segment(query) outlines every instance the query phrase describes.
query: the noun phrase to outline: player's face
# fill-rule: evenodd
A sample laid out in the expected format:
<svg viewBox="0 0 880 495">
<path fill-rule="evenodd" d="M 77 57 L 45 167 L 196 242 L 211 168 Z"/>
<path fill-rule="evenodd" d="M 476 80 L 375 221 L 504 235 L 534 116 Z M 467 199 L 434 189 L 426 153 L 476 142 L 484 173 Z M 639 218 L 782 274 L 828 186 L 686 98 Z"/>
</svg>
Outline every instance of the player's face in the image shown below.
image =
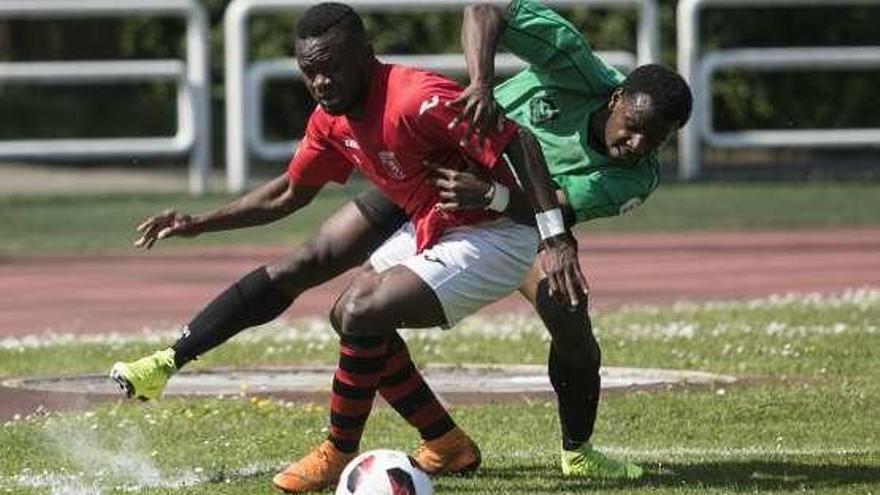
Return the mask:
<svg viewBox="0 0 880 495">
<path fill-rule="evenodd" d="M 307 88 L 318 104 L 330 115 L 342 115 L 350 112 L 359 106 L 365 96 L 369 80 L 370 63 L 372 59 L 372 53 L 368 44 L 354 36 L 348 36 L 339 30 L 331 30 L 323 36 L 296 40 L 296 57 Z"/>
<path fill-rule="evenodd" d="M 610 115 L 605 128 L 605 142 L 608 157 L 613 160 L 629 162 L 638 160 L 644 156 L 657 150 L 669 137 L 678 126 L 673 122 L 669 122 L 656 114 L 651 97 L 643 93 L 632 95 L 625 95 L 619 90 L 612 95 L 610 103 Z"/>
</svg>

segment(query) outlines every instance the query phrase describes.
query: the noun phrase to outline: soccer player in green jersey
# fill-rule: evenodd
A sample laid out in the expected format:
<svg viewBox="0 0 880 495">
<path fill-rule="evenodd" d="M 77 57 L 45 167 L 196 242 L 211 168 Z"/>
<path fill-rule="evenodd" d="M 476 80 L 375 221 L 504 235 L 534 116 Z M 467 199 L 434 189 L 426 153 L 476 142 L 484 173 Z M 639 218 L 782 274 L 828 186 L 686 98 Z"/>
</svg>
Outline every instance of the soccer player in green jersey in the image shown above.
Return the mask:
<svg viewBox="0 0 880 495">
<path fill-rule="evenodd" d="M 454 103 L 463 106 L 461 122 L 481 137 L 496 124 L 501 113 L 531 131 L 538 138 L 569 225 L 624 213 L 643 203 L 659 184 L 658 148 L 689 119 L 693 98 L 685 81 L 674 72 L 656 63 L 639 67 L 626 77 L 599 59 L 578 30 L 558 14 L 533 0 L 513 0 L 506 10 L 488 4 L 469 6 L 465 11 L 461 37 L 471 83 Z M 561 290 L 535 266 L 520 291 L 533 303 L 552 336 L 549 364 L 550 380 L 557 394 L 563 439 L 562 464 L 563 474 L 590 477 L 641 477 L 642 469 L 631 463 L 607 458 L 593 449 L 589 441 L 596 418 L 600 385 L 600 350 L 592 331 L 585 301 L 558 301 Z M 434 184 L 445 190 L 447 208 L 493 208 L 517 217 L 527 214 L 524 201 L 511 200 L 506 189 L 467 172 L 440 169 Z M 493 88 L 495 51 L 499 45 L 529 63 L 530 67 Z"/>
</svg>

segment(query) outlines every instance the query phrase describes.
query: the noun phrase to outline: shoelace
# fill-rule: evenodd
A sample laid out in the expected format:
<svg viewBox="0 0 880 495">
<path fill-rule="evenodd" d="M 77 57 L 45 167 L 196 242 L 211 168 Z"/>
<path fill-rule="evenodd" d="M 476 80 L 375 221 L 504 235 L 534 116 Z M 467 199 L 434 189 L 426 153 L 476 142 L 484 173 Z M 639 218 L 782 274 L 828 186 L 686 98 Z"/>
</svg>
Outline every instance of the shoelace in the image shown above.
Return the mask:
<svg viewBox="0 0 880 495">
<path fill-rule="evenodd" d="M 432 462 L 437 462 L 437 454 L 428 449 L 427 444 L 424 440 L 421 440 L 418 448 L 416 452 L 416 458 L 422 458 L 425 454 L 429 457 Z"/>
<path fill-rule="evenodd" d="M 322 467 L 330 465 L 330 456 L 325 451 L 326 447 L 322 445 L 316 450 L 315 454 L 318 462 L 314 463 L 304 463 L 300 464 L 300 468 L 306 475 L 311 476 L 322 471 Z"/>
<path fill-rule="evenodd" d="M 326 464 L 330 464 L 331 459 L 331 455 L 327 451 L 329 447 L 322 445 L 318 450 L 317 455 L 319 460 Z"/>
</svg>

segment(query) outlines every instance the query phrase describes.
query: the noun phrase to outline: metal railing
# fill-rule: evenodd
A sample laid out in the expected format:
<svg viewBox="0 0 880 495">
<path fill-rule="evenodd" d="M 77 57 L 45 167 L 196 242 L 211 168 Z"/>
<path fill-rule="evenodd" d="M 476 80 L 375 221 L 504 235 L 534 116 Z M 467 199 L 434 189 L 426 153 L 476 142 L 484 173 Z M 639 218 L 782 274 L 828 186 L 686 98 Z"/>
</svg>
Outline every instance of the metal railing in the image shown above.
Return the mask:
<svg viewBox="0 0 880 495">
<path fill-rule="evenodd" d="M 747 130 L 732 132 L 716 132 L 712 126 L 712 75 L 722 69 L 736 67 L 763 71 L 801 69 L 813 71 L 817 69 L 875 69 L 880 66 L 880 45 L 867 47 L 740 49 L 717 51 L 701 56 L 699 48 L 699 13 L 703 7 L 755 7 L 880 5 L 879 0 L 680 0 L 677 10 L 677 44 L 678 70 L 690 85 L 695 97 L 696 108 L 690 122 L 681 131 L 679 141 L 679 177 L 687 181 L 699 177 L 701 166 L 701 147 L 703 140 L 712 146 L 734 148 L 759 147 L 776 147 L 877 146 L 880 142 L 880 129 Z"/>
<path fill-rule="evenodd" d="M 196 195 L 206 190 L 210 164 L 210 114 L 209 23 L 204 8 L 195 0 L 2 0 L 0 4 L 0 19 L 94 17 L 129 17 L 135 15 L 172 16 L 183 18 L 186 22 L 186 61 L 172 60 L 79 61 L 71 62 L 12 62 L 0 64 L 0 83 L 65 84 L 102 84 L 151 80 L 169 81 L 177 83 L 177 131 L 173 137 L 143 137 L 0 140 L 0 159 L 43 158 L 59 159 L 122 158 L 133 156 L 177 156 L 189 153 L 189 190 Z"/>
<path fill-rule="evenodd" d="M 307 0 L 234 0 L 225 13 L 226 101 L 226 144 L 227 188 L 234 193 L 245 189 L 248 177 L 250 155 L 252 151 L 264 157 L 277 158 L 281 146 L 285 147 L 285 155 L 292 154 L 292 143 L 272 144 L 264 141 L 258 111 L 260 107 L 258 90 L 262 88 L 262 82 L 282 65 L 289 62 L 279 60 L 250 63 L 247 59 L 249 40 L 248 21 L 252 15 L 284 11 L 304 10 L 315 2 Z M 581 6 L 611 8 L 636 8 L 639 13 L 637 40 L 638 64 L 656 61 L 659 57 L 659 19 L 656 0 L 548 0 L 547 4 L 555 6 Z M 376 11 L 430 11 L 460 9 L 474 0 L 350 0 L 349 3 L 361 12 Z M 290 64 L 285 66 L 293 78 L 295 64 Z M 496 4 L 505 6 L 508 0 L 491 0 Z M 463 67 L 463 56 L 461 64 L 448 67 Z M 401 60 L 385 57 L 387 61 Z"/>
<path fill-rule="evenodd" d="M 717 147 L 736 148 L 754 146 L 830 147 L 874 145 L 880 145 L 880 128 L 780 130 L 748 130 L 733 132 L 718 132 L 712 128 L 711 79 L 714 73 L 728 67 L 746 68 L 761 71 L 794 69 L 815 72 L 819 69 L 880 69 L 880 47 L 842 47 L 838 48 L 815 48 L 753 49 L 729 50 L 708 54 L 702 61 L 698 80 L 699 87 L 707 89 L 701 93 L 701 99 L 697 107 L 700 114 L 699 122 L 701 134 L 708 144 Z"/>
<path fill-rule="evenodd" d="M 252 90 L 248 92 L 246 106 L 253 117 L 253 124 L 247 128 L 247 145 L 255 157 L 265 160 L 279 160 L 287 158 L 299 144 L 299 140 L 270 141 L 266 139 L 263 124 L 263 91 L 267 81 L 278 79 L 301 79 L 301 74 L 294 58 L 264 59 L 253 63 L 247 75 L 246 86 Z M 441 54 L 439 55 L 412 55 L 380 56 L 383 62 L 410 66 L 445 74 L 450 76 L 466 74 L 466 65 L 464 57 L 459 54 Z M 596 53 L 608 63 L 628 73 L 636 66 L 636 59 L 631 53 L 622 51 Z M 496 73 L 501 76 L 512 74 L 526 67 L 525 62 L 510 54 L 501 54 L 496 57 Z"/>
</svg>

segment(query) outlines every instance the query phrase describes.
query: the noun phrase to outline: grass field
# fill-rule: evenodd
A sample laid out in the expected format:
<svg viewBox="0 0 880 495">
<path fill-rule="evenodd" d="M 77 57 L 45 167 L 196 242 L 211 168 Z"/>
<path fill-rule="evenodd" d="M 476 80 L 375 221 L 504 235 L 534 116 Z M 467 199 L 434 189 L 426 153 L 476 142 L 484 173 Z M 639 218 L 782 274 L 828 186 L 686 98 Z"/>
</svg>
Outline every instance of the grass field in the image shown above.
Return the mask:
<svg viewBox="0 0 880 495">
<path fill-rule="evenodd" d="M 880 494 L 880 325 L 880 290 L 861 290 L 830 296 L 781 297 L 734 303 L 681 304 L 665 308 L 637 307 L 596 315 L 594 324 L 603 346 L 605 365 L 700 369 L 748 378 L 741 384 L 696 388 L 673 387 L 647 392 L 609 394 L 604 398 L 594 443 L 615 455 L 632 457 L 651 471 L 642 481 L 595 483 L 565 479 L 558 474 L 558 425 L 553 402 L 534 401 L 515 404 L 456 407 L 453 415 L 482 445 L 485 467 L 473 478 L 441 478 L 434 481 L 438 493 L 494 494 L 607 493 L 618 494 L 791 493 Z M 199 400 L 168 399 L 149 404 L 119 402 L 76 414 L 37 414 L 0 425 L 0 493 L 103 494 L 116 493 L 269 494 L 271 474 L 325 436 L 326 403 L 308 404 L 230 397 Z M 450 333 L 408 330 L 407 334 L 416 362 L 543 363 L 548 349 L 545 334 L 533 318 L 472 319 Z M 87 338 L 9 339 L 0 341 L 0 376 L 104 371 L 116 359 L 134 358 L 172 340 L 171 332 L 147 336 L 103 336 Z M 200 360 L 194 367 L 273 365 L 334 362 L 335 338 L 321 322 L 297 322 L 250 331 Z M 418 437 L 392 411 L 382 408 L 370 420 L 363 448 L 386 447 L 411 450 Z"/>
<path fill-rule="evenodd" d="M 555 403 L 542 400 L 455 407 L 454 418 L 480 442 L 485 461 L 477 477 L 435 479 L 437 493 L 490 494 L 611 493 L 615 494 L 794 493 L 880 494 L 880 290 L 857 290 L 833 296 L 781 297 L 753 301 L 626 308 L 594 316 L 594 322 L 603 347 L 604 365 L 694 369 L 744 377 L 742 384 L 607 394 L 604 400 L 593 441 L 612 455 L 630 457 L 646 466 L 651 474 L 637 482 L 589 482 L 562 478 L 558 471 L 558 426 Z M 37 413 L 0 424 L 0 493 L 70 495 L 131 493 L 164 494 L 270 494 L 270 475 L 326 436 L 327 405 L 234 397 L 204 399 L 169 399 L 147 404 L 119 401 L 83 413 Z M 593 232 L 880 227 L 880 186 L 873 184 L 664 185 L 647 204 L 627 217 L 594 222 L 582 229 Z M 170 206 L 196 213 L 230 200 L 218 194 L 201 198 L 167 194 L 109 195 L 0 197 L 0 255 L 130 252 L 134 226 L 143 218 Z M 105 372 L 114 360 L 135 358 L 174 341 L 171 330 L 138 335 L 58 336 L 0 339 L 0 376 Z M 451 332 L 407 331 L 413 356 L 419 363 L 545 363 L 547 348 L 546 334 L 535 319 L 520 317 L 474 318 Z M 194 364 L 191 368 L 336 363 L 336 339 L 323 320 L 273 325 L 246 333 Z M 299 243 L 353 193 L 331 189 L 305 211 L 276 225 L 167 243 L 162 249 L 205 246 Z M 418 436 L 388 409 L 382 407 L 370 420 L 362 448 L 385 447 L 411 451 Z"/>
<path fill-rule="evenodd" d="M 880 224 L 880 184 L 760 184 L 735 184 L 665 185 L 658 190 L 645 206 L 622 218 L 596 221 L 579 228 L 590 231 L 652 231 L 856 227 Z M 126 251 L 135 238 L 134 227 L 145 217 L 171 207 L 188 212 L 201 212 L 231 200 L 230 196 L 212 195 L 200 198 L 166 194 L 112 195 L 41 196 L 19 196 L 0 198 L 0 225 L 5 226 L 0 241 L 0 254 Z M 309 235 L 323 219 L 330 215 L 358 189 L 354 185 L 350 190 L 328 189 L 307 209 L 274 225 L 166 243 L 167 247 L 243 244 L 272 244 L 297 243 Z"/>
</svg>

